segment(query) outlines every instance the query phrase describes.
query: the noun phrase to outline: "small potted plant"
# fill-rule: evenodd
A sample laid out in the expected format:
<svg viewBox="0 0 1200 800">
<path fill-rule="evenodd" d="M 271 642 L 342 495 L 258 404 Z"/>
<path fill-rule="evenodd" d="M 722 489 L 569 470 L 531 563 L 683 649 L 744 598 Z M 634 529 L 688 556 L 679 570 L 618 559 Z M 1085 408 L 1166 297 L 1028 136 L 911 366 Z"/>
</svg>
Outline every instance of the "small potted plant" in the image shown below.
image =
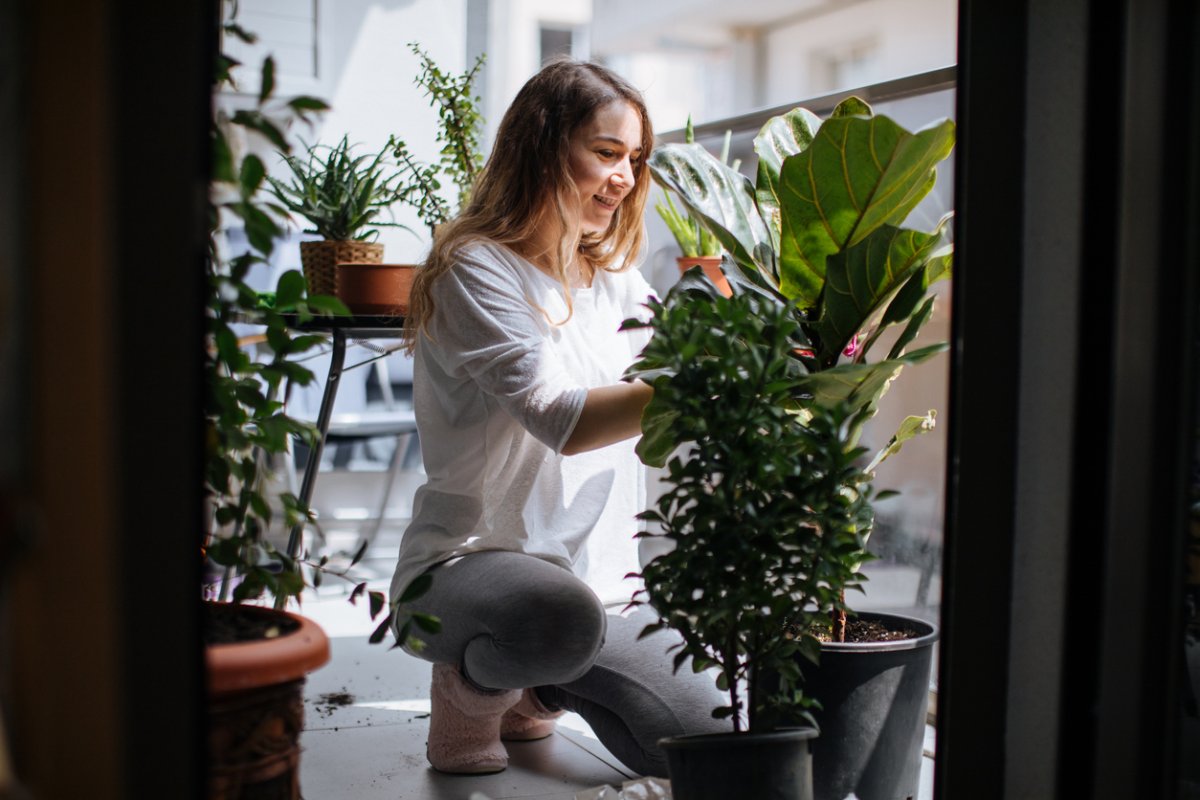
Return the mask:
<svg viewBox="0 0 1200 800">
<path fill-rule="evenodd" d="M 406 314 L 415 268 L 414 264 L 382 262 L 382 245 L 362 240 L 373 238 L 378 233 L 365 227 L 397 224 L 378 220 L 378 213 L 397 204 L 410 206 L 433 233 L 467 202 L 480 167 L 479 138 L 483 121 L 478 109 L 480 99 L 473 94 L 475 81 L 484 62 L 483 55 L 461 75 L 448 75 L 415 43 L 409 43 L 421 66 L 415 82 L 425 90 L 439 115 L 438 140 L 442 145 L 437 163 L 425 164 L 414 157 L 404 140 L 393 134 L 378 155 L 352 157 L 345 138 L 314 164 L 311 147 L 308 163 L 286 157 L 295 179 L 289 186 L 273 180 L 275 194 L 290 210 L 308 218 L 327 239 L 354 234 L 355 242 L 302 242 L 301 252 L 311 289 L 317 272 L 319 285 L 329 288 L 356 314 L 395 316 Z M 442 196 L 444 179 L 457 190 L 452 203 Z"/>
<path fill-rule="evenodd" d="M 288 211 L 307 220 L 313 226 L 306 232 L 319 234 L 323 239 L 300 243 L 301 259 L 309 291 L 314 294 L 338 295 L 336 265 L 343 263 L 382 263 L 384 246 L 376 241 L 379 226 L 406 227 L 392 220 L 381 219 L 380 215 L 405 198 L 408 191 L 400 166 L 389 157 L 396 144 L 396 137 L 390 137 L 384 147 L 377 153 L 357 153 L 346 135 L 336 145 L 308 144 L 302 157 L 281 150 L 279 154 L 290 172 L 287 181 L 268 176 L 266 180 L 272 193 Z"/>
<path fill-rule="evenodd" d="M 654 385 L 662 432 L 681 447 L 666 463 L 664 495 L 640 517 L 662 532 L 642 534 L 667 539 L 672 546 L 644 567 L 635 603 L 649 603 L 660 618 L 646 630 L 675 629 L 684 641 L 674 659 L 677 669 L 690 656 L 694 670 L 716 668 L 718 686 L 729 694 L 730 703 L 714 713 L 733 719 L 734 734 L 687 736 L 664 740 L 674 795 L 679 800 L 738 797 L 812 798 L 812 778 L 807 746 L 815 727 L 781 728 L 781 721 L 807 718 L 809 701 L 799 687 L 798 654 L 814 655 L 819 647 L 814 631 L 844 604 L 845 589 L 858 587 L 865 539 L 871 525 L 873 492 L 868 474 L 855 464 L 863 453 L 851 444 L 853 418 L 848 406 L 816 406 L 799 416 L 792 399 L 800 378 L 790 347 L 798 325 L 787 304 L 774 304 L 751 292 L 695 304 L 650 301 L 651 322 L 627 321 L 626 327 L 652 327 L 654 336 L 633 371 L 645 377 L 648 364 L 665 371 Z M 692 273 L 680 282 L 685 289 L 704 280 Z"/>
<path fill-rule="evenodd" d="M 800 107 L 768 121 L 755 139 L 758 164 L 755 182 L 732 170 L 696 144 L 666 145 L 651 154 L 650 169 L 726 248 L 725 271 L 735 296 L 748 293 L 787 309 L 797 323 L 790 333 L 789 358 L 797 378 L 786 401 L 800 421 L 818 407 L 850 406 L 851 441 L 857 443 L 863 426 L 874 414 L 880 398 L 905 366 L 920 363 L 945 350 L 944 342 L 907 351 L 933 310 L 929 286 L 950 273 L 949 214 L 931 232 L 902 227 L 910 212 L 935 184 L 937 166 L 953 149 L 954 125 L 948 119 L 912 133 L 853 96 L 839 104 L 826 121 Z M 847 620 L 844 607 L 833 617 L 828 644 L 815 654 L 823 664 L 838 657 L 825 655 L 837 648 L 851 648 L 854 662 L 871 659 L 861 671 L 840 665 L 840 675 L 857 674 L 862 681 L 875 680 L 883 673 L 874 665 L 907 647 L 921 654 L 901 686 L 885 687 L 880 696 L 892 699 L 902 689 L 906 699 L 891 704 L 903 721 L 886 712 L 856 713 L 838 699 L 855 693 L 854 686 L 823 692 L 817 688 L 823 669 L 804 663 L 806 685 L 823 707 L 816 715 L 823 728 L 850 729 L 846 737 L 821 737 L 815 746 L 814 765 L 817 796 L 842 798 L 852 790 L 867 796 L 879 785 L 900 796 L 916 792 L 935 628 L 920 620 L 876 614 L 875 623 L 919 634 L 905 645 L 886 640 L 875 648 L 845 643 Z M 678 445 L 671 432 L 668 409 L 655 396 L 645 412 L 639 453 L 648 464 L 662 465 Z M 908 417 L 865 469 L 869 473 L 913 436 L 933 427 L 934 411 Z M 692 313 L 718 299 L 704 282 L 692 282 L 669 294 L 668 305 L 680 305 Z M 864 742 L 884 735 L 900 737 L 874 749 L 903 755 L 880 770 L 858 744 L 845 753 L 827 751 L 841 741 Z M 649 348 L 639 371 L 657 387 L 674 371 L 661 348 Z M 870 360 L 877 346 L 887 355 Z"/>
<path fill-rule="evenodd" d="M 717 237 L 686 209 L 682 211 L 677 208 L 672 198 L 673 192 L 660 181 L 664 200 L 655 204 L 655 209 L 672 234 L 682 254 L 675 259 L 681 273 L 695 266 L 700 267 L 703 272 L 726 297 L 731 293 L 728 282 L 720 268 L 723 249 Z M 728 163 L 732 132 L 727 130 L 724 138 L 720 159 L 721 164 Z M 695 140 L 693 123 L 689 115 L 685 129 L 685 142 L 692 145 Z M 736 172 L 741 164 L 736 159 L 729 167 Z"/>
<path fill-rule="evenodd" d="M 264 196 L 265 167 L 256 155 L 238 152 L 231 132 L 239 127 L 265 135 L 279 146 L 286 146 L 279 119 L 296 120 L 327 107 L 318 99 L 300 96 L 276 105 L 272 86 L 273 62 L 268 56 L 262 67 L 262 88 L 255 108 L 227 116 L 218 112 L 211 123 L 214 152 L 209 196 L 210 248 L 206 261 L 205 434 L 204 493 L 207 511 L 196 541 L 205 573 L 225 572 L 218 588 L 206 580 L 202 587 L 209 723 L 208 766 L 210 798 L 255 797 L 299 798 L 299 737 L 303 724 L 302 686 L 306 674 L 329 660 L 329 640 L 314 622 L 282 609 L 290 601 L 297 602 L 309 583 L 301 569 L 307 567 L 314 585 L 327 573 L 324 560 L 314 562 L 276 550 L 267 535 L 273 516 L 282 512 L 288 527 L 312 515 L 291 493 L 274 494 L 268 468 L 270 456 L 285 452 L 289 436 L 313 441 L 314 426 L 287 416 L 279 397 L 286 383 L 307 384 L 315 376 L 296 359 L 324 341 L 324 336 L 294 333 L 285 322 L 284 312 L 305 320 L 317 314 L 347 313 L 345 307 L 333 297 L 307 293 L 304 278 L 294 270 L 280 276 L 269 305 L 245 281 L 252 266 L 267 262 L 284 225 Z M 365 583 L 354 587 L 351 600 L 368 593 L 371 617 L 384 616 L 372 639 L 382 639 L 398 612 L 379 591 L 367 593 Z M 246 230 L 250 251 L 224 259 L 217 244 L 221 224 L 240 224 Z M 270 348 L 270 358 L 253 358 L 238 339 L 239 324 L 259 325 Z M 214 90 L 229 84 L 232 59 L 218 54 Z M 406 617 L 398 634 L 404 640 L 413 624 L 436 630 L 436 620 Z M 254 41 L 232 18 L 223 21 L 222 34 Z"/>
</svg>

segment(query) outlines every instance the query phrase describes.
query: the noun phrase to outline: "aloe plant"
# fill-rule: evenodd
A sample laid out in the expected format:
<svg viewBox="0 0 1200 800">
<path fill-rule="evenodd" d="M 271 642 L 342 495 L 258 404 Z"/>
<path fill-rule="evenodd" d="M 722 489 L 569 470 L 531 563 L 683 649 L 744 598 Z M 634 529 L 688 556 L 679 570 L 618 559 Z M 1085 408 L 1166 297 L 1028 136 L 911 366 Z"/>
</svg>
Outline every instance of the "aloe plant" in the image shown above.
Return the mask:
<svg viewBox="0 0 1200 800">
<path fill-rule="evenodd" d="M 400 167 L 387 159 L 387 153 L 395 147 L 395 138 L 391 137 L 379 153 L 356 155 L 347 135 L 335 145 L 308 144 L 303 158 L 280 150 L 279 155 L 291 172 L 287 181 L 266 176 L 270 190 L 289 212 L 302 216 L 313 225 L 311 231 L 330 241 L 375 240 L 380 226 L 408 228 L 400 223 L 380 219 L 379 214 L 406 198 L 408 190 Z"/>
<path fill-rule="evenodd" d="M 934 298 L 928 295 L 929 285 L 950 275 L 952 256 L 948 214 L 929 232 L 901 227 L 906 217 L 936 183 L 936 165 L 949 155 L 954 142 L 954 122 L 946 120 L 912 133 L 853 96 L 839 104 L 825 121 L 802 107 L 771 119 L 754 139 L 759 168 L 754 182 L 694 143 L 662 146 L 648 161 L 655 179 L 675 194 L 693 217 L 699 220 L 727 251 L 723 268 L 735 293 L 753 292 L 778 303 L 791 303 L 798 324 L 792 335 L 792 368 L 799 377 L 789 399 L 803 420 L 805 407 L 850 404 L 860 425 L 874 413 L 880 397 L 905 365 L 919 363 L 946 349 L 945 342 L 905 352 L 932 313 Z M 638 453 L 648 465 L 662 466 L 675 447 L 661 416 L 668 412 L 653 400 L 646 410 Z M 667 295 L 667 305 L 710 302 L 715 291 L 703 281 L 683 280 Z M 872 464 L 895 452 L 906 439 L 932 427 L 933 412 L 906 419 Z M 648 348 L 629 374 L 652 382 L 669 375 L 670 365 Z M 900 325 L 900 334 L 882 359 L 872 362 L 867 358 L 885 330 Z"/>
</svg>

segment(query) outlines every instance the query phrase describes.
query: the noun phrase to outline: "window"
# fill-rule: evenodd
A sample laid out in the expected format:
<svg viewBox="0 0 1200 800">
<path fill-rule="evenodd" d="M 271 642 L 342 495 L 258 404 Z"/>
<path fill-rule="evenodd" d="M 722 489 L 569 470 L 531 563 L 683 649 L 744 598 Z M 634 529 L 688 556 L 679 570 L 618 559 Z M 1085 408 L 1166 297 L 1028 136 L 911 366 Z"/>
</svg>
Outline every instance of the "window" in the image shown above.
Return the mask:
<svg viewBox="0 0 1200 800">
<path fill-rule="evenodd" d="M 255 93 L 259 90 L 260 68 L 263 58 L 270 53 L 274 59 L 277 93 L 284 95 L 319 93 L 322 65 L 321 58 L 326 52 L 318 32 L 320 0 L 240 0 L 237 21 L 242 27 L 257 34 L 258 40 L 252 45 L 230 36 L 225 43 L 225 52 L 245 65 L 235 73 L 239 90 L 248 93 Z"/>
<path fill-rule="evenodd" d="M 577 56 L 577 39 L 575 29 L 568 27 L 542 25 L 539 30 L 540 50 L 540 62 L 543 66 L 550 60 L 559 55 L 572 56 Z"/>
</svg>

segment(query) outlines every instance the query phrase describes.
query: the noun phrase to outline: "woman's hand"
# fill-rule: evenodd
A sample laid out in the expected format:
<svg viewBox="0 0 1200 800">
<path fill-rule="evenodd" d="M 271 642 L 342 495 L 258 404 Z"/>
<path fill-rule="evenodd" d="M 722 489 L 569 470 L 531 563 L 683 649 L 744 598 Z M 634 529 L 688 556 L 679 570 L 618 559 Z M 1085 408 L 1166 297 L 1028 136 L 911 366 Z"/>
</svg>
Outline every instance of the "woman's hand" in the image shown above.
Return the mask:
<svg viewBox="0 0 1200 800">
<path fill-rule="evenodd" d="M 643 410 L 653 396 L 653 387 L 639 379 L 630 382 L 589 389 L 584 407 L 574 429 L 561 450 L 563 455 L 573 455 L 597 449 L 641 434 L 640 422 Z"/>
</svg>

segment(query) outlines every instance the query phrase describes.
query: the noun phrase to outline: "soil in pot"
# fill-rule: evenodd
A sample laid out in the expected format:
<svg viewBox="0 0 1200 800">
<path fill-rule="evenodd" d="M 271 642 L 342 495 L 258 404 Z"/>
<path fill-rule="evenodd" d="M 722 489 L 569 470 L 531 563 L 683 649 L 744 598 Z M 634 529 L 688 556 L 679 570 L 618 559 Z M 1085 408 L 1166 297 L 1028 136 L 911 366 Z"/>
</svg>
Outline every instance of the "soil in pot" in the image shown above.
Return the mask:
<svg viewBox="0 0 1200 800">
<path fill-rule="evenodd" d="M 243 612 L 241 606 L 225 603 L 205 603 L 202 631 L 203 629 L 204 644 L 209 645 L 230 644 L 276 638 L 299 629 L 300 623 L 288 617 Z"/>
</svg>

